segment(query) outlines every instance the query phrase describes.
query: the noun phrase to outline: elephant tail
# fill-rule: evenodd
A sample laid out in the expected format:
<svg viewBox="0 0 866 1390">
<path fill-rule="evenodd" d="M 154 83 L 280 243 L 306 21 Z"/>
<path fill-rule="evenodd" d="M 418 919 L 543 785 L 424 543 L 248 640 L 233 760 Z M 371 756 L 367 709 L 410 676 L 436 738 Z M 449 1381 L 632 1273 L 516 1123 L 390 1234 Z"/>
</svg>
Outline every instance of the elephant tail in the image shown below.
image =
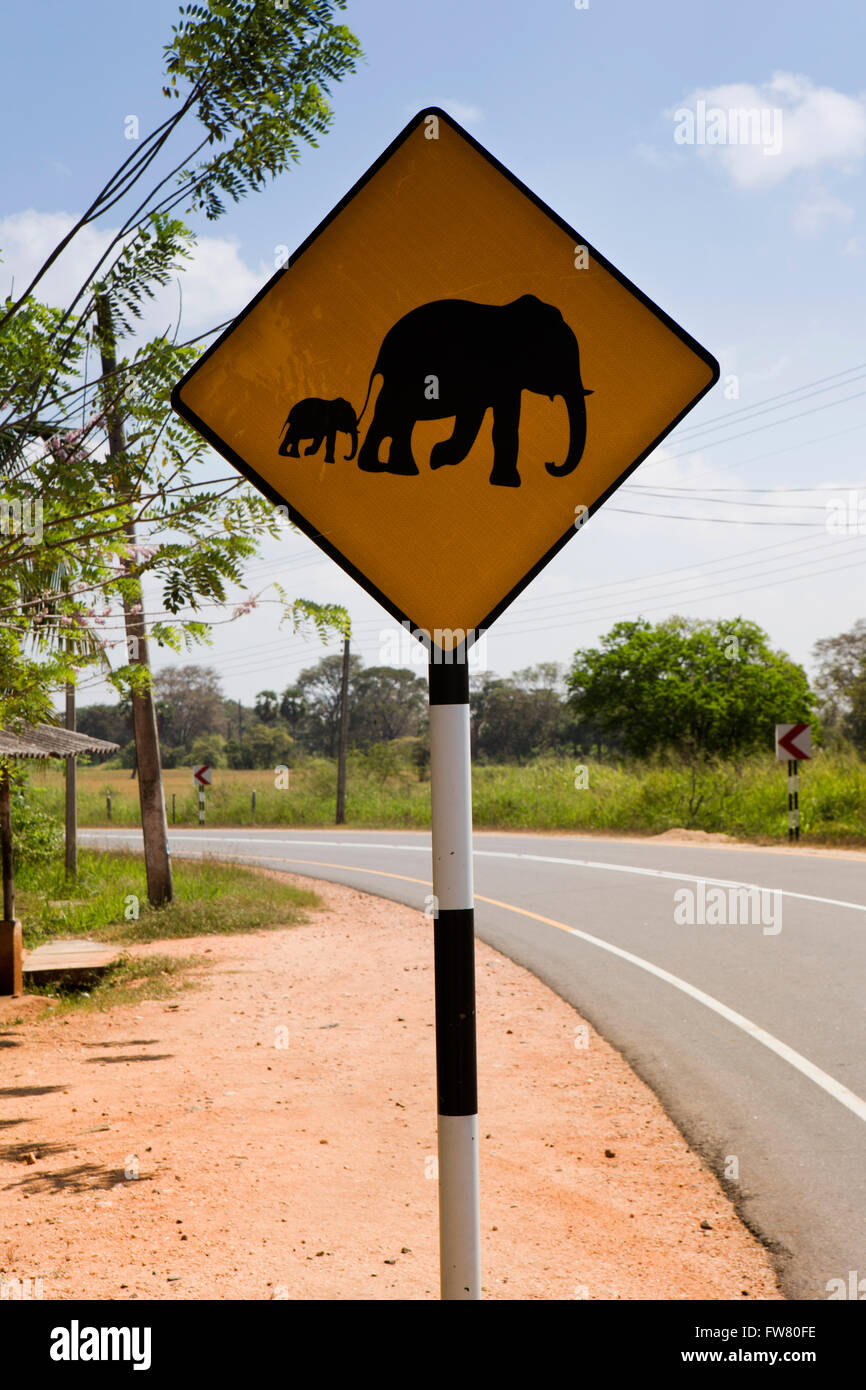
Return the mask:
<svg viewBox="0 0 866 1390">
<path fill-rule="evenodd" d="M 374 378 L 377 374 L 381 374 L 381 370 L 378 359 L 370 375 L 368 383 L 367 393 L 362 407 L 356 418 L 356 429 L 360 427 L 360 423 L 368 406 Z"/>
</svg>

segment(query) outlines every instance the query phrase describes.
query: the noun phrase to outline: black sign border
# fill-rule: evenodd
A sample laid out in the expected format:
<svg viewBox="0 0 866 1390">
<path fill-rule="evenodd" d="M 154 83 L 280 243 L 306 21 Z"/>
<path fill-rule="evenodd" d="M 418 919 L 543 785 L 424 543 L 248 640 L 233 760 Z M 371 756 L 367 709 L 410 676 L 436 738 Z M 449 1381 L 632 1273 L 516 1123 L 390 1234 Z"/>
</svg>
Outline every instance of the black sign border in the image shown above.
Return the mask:
<svg viewBox="0 0 866 1390">
<path fill-rule="evenodd" d="M 182 401 L 184 387 L 246 317 L 399 148 L 430 116 L 446 123 L 511 184 L 568 235 L 679 338 L 711 369 L 711 379 L 588 509 L 580 521 L 583 525 L 677 426 L 720 379 L 720 367 L 716 359 L 484 147 L 443 109 L 433 106 L 419 111 L 244 309 L 175 386 L 170 396 L 173 410 L 196 429 L 214 449 L 236 468 L 255 488 L 277 506 L 288 509 L 290 521 L 345 571 L 397 621 L 409 625 L 413 633 L 425 633 L 425 643 L 431 651 L 439 651 L 432 637 L 399 608 L 344 555 Z M 460 663 L 471 647 L 580 529 L 573 522 L 567 530 L 467 636 L 472 639 L 449 652 L 442 651 L 439 659 Z"/>
</svg>

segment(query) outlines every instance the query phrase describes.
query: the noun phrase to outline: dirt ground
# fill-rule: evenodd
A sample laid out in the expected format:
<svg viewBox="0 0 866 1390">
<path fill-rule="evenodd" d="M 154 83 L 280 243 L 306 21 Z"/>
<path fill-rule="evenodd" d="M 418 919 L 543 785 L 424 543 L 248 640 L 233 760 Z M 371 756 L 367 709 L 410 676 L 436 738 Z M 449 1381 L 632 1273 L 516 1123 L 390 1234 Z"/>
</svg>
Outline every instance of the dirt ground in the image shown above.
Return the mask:
<svg viewBox="0 0 866 1390">
<path fill-rule="evenodd" d="M 170 1000 L 36 1022 L 41 1000 L 4 1000 L 0 1016 L 0 1279 L 41 1279 L 45 1299 L 421 1299 L 438 1297 L 432 942 L 430 924 L 416 911 L 345 888 L 291 876 L 290 881 L 317 889 L 328 905 L 303 926 L 253 934 L 158 943 L 135 949 L 202 957 L 196 986 Z M 574 1011 L 527 972 L 479 942 L 477 948 L 484 1296 L 500 1299 L 772 1299 L 781 1297 L 768 1255 L 739 1221 L 715 1178 L 701 1166 L 647 1087 Z"/>
</svg>

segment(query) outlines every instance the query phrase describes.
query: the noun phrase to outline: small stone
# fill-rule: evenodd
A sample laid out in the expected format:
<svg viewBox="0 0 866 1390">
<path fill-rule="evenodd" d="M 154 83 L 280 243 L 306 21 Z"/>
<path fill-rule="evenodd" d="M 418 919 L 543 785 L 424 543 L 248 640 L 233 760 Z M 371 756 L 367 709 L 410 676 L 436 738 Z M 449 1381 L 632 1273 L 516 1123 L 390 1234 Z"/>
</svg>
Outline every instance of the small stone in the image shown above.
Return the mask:
<svg viewBox="0 0 866 1390">
<path fill-rule="evenodd" d="M 707 1219 L 703 1219 L 700 1224 L 700 1228 L 704 1230 L 712 1230 L 713 1228 L 711 1223 Z"/>
<path fill-rule="evenodd" d="M 404 1246 L 401 1249 L 401 1254 L 411 1253 L 411 1248 Z"/>
<path fill-rule="evenodd" d="M 613 1158 L 616 1156 L 614 1151 L 610 1149 L 605 1149 L 604 1154 L 605 1158 Z"/>
<path fill-rule="evenodd" d="M 28 1165 L 34 1165 L 37 1161 L 36 1155 L 32 1152 L 28 1152 L 24 1158 L 24 1162 Z"/>
<path fill-rule="evenodd" d="M 388 1265 L 396 1265 L 396 1259 L 384 1259 L 384 1263 Z"/>
</svg>

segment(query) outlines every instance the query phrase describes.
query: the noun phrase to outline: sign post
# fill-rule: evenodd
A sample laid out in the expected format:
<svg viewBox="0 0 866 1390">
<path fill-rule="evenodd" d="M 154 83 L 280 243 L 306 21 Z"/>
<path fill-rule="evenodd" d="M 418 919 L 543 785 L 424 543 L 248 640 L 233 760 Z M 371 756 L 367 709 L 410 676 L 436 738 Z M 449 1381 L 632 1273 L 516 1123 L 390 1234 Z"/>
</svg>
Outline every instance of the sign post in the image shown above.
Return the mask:
<svg viewBox="0 0 866 1390">
<path fill-rule="evenodd" d="M 432 844 L 434 912 L 434 962 L 437 1074 L 441 1294 L 447 1300 L 468 1300 L 481 1298 L 480 1220 L 474 942 L 474 911 L 468 660 L 445 664 L 433 653 L 429 667 Z"/>
<path fill-rule="evenodd" d="M 481 1294 L 468 673 L 468 652 L 494 621 L 715 384 L 720 368 L 711 355 L 440 108 L 421 111 L 173 390 L 174 409 L 426 648 L 429 667 L 441 1277 L 443 1299 L 479 1299 Z"/>
<path fill-rule="evenodd" d="M 789 842 L 799 841 L 799 799 L 798 766 L 800 760 L 811 760 L 811 727 L 807 724 L 776 724 L 776 758 L 780 761 L 787 760 Z"/>
<path fill-rule="evenodd" d="M 193 769 L 194 786 L 198 787 L 198 824 L 205 825 L 205 787 L 211 785 L 212 779 L 212 770 L 210 765 L 201 765 Z"/>
</svg>

